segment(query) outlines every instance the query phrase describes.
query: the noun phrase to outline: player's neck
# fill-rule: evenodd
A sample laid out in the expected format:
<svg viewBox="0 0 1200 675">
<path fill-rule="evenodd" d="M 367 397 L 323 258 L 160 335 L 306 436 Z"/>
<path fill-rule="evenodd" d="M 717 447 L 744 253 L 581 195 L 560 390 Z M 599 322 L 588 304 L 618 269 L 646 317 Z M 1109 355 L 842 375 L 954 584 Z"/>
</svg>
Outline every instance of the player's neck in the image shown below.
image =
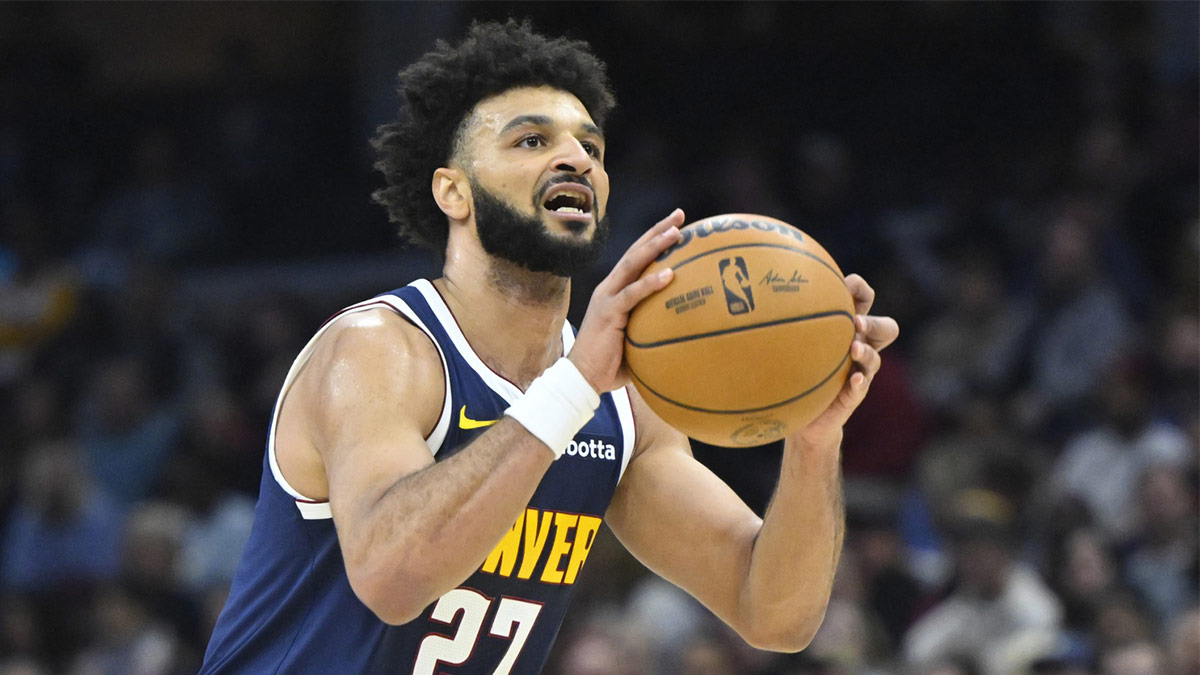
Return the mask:
<svg viewBox="0 0 1200 675">
<path fill-rule="evenodd" d="M 433 282 L 443 295 L 473 349 L 488 366 L 523 389 L 562 354 L 561 330 L 568 311 L 570 280 L 548 274 L 531 272 L 509 262 L 487 256 L 482 260 L 451 255 L 447 259 L 443 277 Z"/>
</svg>

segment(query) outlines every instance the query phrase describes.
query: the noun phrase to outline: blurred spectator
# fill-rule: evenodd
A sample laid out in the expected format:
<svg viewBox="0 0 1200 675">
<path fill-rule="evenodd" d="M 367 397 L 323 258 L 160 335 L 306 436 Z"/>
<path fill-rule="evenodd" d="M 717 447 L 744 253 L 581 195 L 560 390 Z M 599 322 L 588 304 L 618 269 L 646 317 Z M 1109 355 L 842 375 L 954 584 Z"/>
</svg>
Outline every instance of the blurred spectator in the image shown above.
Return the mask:
<svg viewBox="0 0 1200 675">
<path fill-rule="evenodd" d="M 1165 659 L 1161 649 L 1154 643 L 1150 641 L 1138 641 L 1113 647 L 1100 655 L 1099 671 L 1100 675 L 1167 675 Z"/>
<path fill-rule="evenodd" d="M 235 491 L 253 503 L 261 476 L 266 422 L 251 419 L 236 394 L 227 387 L 214 384 L 197 389 L 191 396 L 185 411 L 177 451 L 164 474 L 161 487 L 165 497 L 188 508 L 199 517 L 206 518 L 219 509 L 230 491 Z"/>
<path fill-rule="evenodd" d="M 197 639 L 201 631 L 201 615 L 198 597 L 183 585 L 181 577 L 181 559 L 184 539 L 192 525 L 186 512 L 179 507 L 158 502 L 144 502 L 130 512 L 123 539 L 120 579 L 122 586 L 121 594 L 126 596 L 151 618 L 169 627 L 173 635 L 185 641 L 191 640 L 193 649 L 198 653 L 203 647 Z"/>
<path fill-rule="evenodd" d="M 49 591 L 65 585 L 87 584 L 113 578 L 117 571 L 122 521 L 121 509 L 102 489 L 91 481 L 75 447 L 64 441 L 38 446 L 29 454 L 22 469 L 17 502 L 0 547 L 0 587 L 25 591 Z"/>
<path fill-rule="evenodd" d="M 592 628 L 564 640 L 562 660 L 557 672 L 563 675 L 632 675 L 638 673 L 619 637 L 612 632 L 597 628 Z"/>
<path fill-rule="evenodd" d="M 1088 220 L 1088 210 L 1092 205 L 1068 201 L 1057 206 L 1051 216 L 1041 254 L 1037 263 L 1041 281 L 1035 297 L 1030 299 L 1036 307 L 1032 341 L 1031 368 L 1028 387 L 1019 401 L 1021 420 L 1032 428 L 1068 426 L 1077 422 L 1088 394 L 1097 390 L 1104 374 L 1134 337 L 1127 308 L 1098 258 L 1095 224 Z"/>
<path fill-rule="evenodd" d="M 1006 393 L 1012 383 L 1018 363 L 1021 347 L 1032 318 L 1029 312 L 1010 297 L 1000 265 L 992 249 L 979 247 L 955 251 L 952 258 L 946 308 L 920 329 L 915 338 L 913 368 L 917 391 L 924 403 L 935 411 L 941 412 L 963 405 L 965 399 L 977 391 L 993 395 Z"/>
<path fill-rule="evenodd" d="M 705 631 L 711 619 L 711 614 L 693 598 L 677 587 L 659 577 L 651 575 L 645 577 L 633 590 L 625 606 L 626 619 L 643 641 L 652 663 L 651 673 L 678 671 L 681 666 L 682 650 Z"/>
<path fill-rule="evenodd" d="M 1060 498 L 1077 497 L 1087 507 L 1108 539 L 1114 542 L 1124 541 L 1132 535 L 1137 516 L 1136 501 L 1138 477 L 1145 468 L 1154 465 L 1164 465 L 1179 470 L 1186 467 L 1195 452 L 1189 446 L 1189 439 L 1175 426 L 1154 416 L 1147 368 L 1138 360 L 1124 359 L 1107 368 L 1102 387 L 1098 387 L 1103 418 L 1100 423 L 1068 439 L 1049 476 Z"/>
<path fill-rule="evenodd" d="M 1101 654 L 1115 647 L 1136 642 L 1154 640 L 1155 630 L 1153 619 L 1140 599 L 1127 590 L 1119 589 L 1103 596 L 1097 606 L 1096 619 L 1092 627 L 1093 649 L 1095 654 Z"/>
<path fill-rule="evenodd" d="M 952 268 L 955 256 L 977 249 L 987 250 L 990 258 L 1002 267 L 1008 263 L 1008 241 L 1016 227 L 1012 216 L 1004 213 L 997 205 L 996 194 L 989 195 L 984 188 L 988 181 L 979 159 L 958 149 L 943 150 L 954 156 L 946 160 L 954 164 L 930 177 L 924 177 L 922 188 L 912 197 L 881 211 L 876 227 L 886 260 L 885 265 L 898 264 L 912 280 L 919 295 L 935 305 L 944 305 L 954 292 L 956 279 Z"/>
<path fill-rule="evenodd" d="M 19 659 L 24 658 L 32 659 L 44 649 L 44 641 L 33 603 L 27 596 L 15 593 L 2 593 L 0 597 L 0 662 L 7 658 Z"/>
<path fill-rule="evenodd" d="M 231 485 L 222 481 L 223 473 L 205 462 L 210 455 L 201 453 L 213 451 L 211 447 L 199 452 L 193 449 L 179 456 L 168 472 L 164 497 L 187 510 L 187 524 L 180 543 L 178 576 L 186 591 L 199 594 L 210 588 L 229 583 L 232 579 L 252 525 L 255 503 L 253 497 L 231 489 Z"/>
<path fill-rule="evenodd" d="M 727 673 L 738 672 L 737 666 L 733 660 L 733 654 L 724 644 L 715 638 L 702 635 L 688 643 L 681 651 L 679 673 L 689 675 L 723 675 Z"/>
<path fill-rule="evenodd" d="M 323 318 L 308 316 L 314 311 L 300 296 L 267 290 L 248 298 L 238 306 L 230 327 L 222 336 L 221 348 L 225 359 L 224 377 L 229 386 L 243 396 L 242 405 L 261 433 L 259 449 L 267 442 L 265 433 L 286 374 L 295 356 L 305 345 Z M 255 479 L 253 486 L 256 495 L 258 483 Z M 261 453 L 254 464 L 261 463 Z"/>
<path fill-rule="evenodd" d="M 986 675 L 999 675 L 1027 665 L 1050 650 L 1056 640 L 1062 612 L 1059 602 L 1036 574 L 1015 559 L 1014 516 L 1010 507 L 998 494 L 970 489 L 958 496 L 954 518 L 949 528 L 954 543 L 958 585 L 949 596 L 917 621 L 907 633 L 904 646 L 905 661 L 917 666 L 935 664 L 951 659 L 964 659 Z"/>
<path fill-rule="evenodd" d="M 887 267 L 894 266 L 898 269 L 891 274 L 902 275 L 912 282 L 915 293 L 928 301 L 938 302 L 948 286 L 945 282 L 945 266 L 935 250 L 937 242 L 954 230 L 946 205 L 938 202 L 911 207 L 907 205 L 882 213 L 876 227 L 892 255 L 885 265 L 884 276 L 888 274 Z"/>
<path fill-rule="evenodd" d="M 1200 672 L 1200 610 L 1194 606 L 1177 617 L 1168 628 L 1166 636 L 1167 654 L 1170 665 L 1168 672 L 1172 675 L 1194 674 Z"/>
<path fill-rule="evenodd" d="M 179 644 L 169 627 L 155 620 L 127 590 L 117 584 L 106 588 L 98 595 L 92 619 L 94 626 L 94 640 L 79 656 L 68 671 L 70 675 L 170 675 L 181 671 L 179 661 L 181 657 Z"/>
<path fill-rule="evenodd" d="M 81 407 L 78 425 L 80 443 L 92 474 L 105 489 L 123 503 L 128 504 L 148 497 L 175 450 L 181 422 L 169 404 L 155 400 L 148 364 L 138 355 L 113 356 L 100 365 L 88 383 L 88 391 Z"/>
<path fill-rule="evenodd" d="M 31 368 L 39 347 L 46 345 L 69 324 L 79 301 L 79 285 L 73 268 L 54 256 L 46 226 L 36 208 L 27 204 L 12 204 L 0 209 L 0 386 L 11 382 Z"/>
<path fill-rule="evenodd" d="M 53 378 L 29 374 L 9 388 L 0 386 L 0 398 L 7 396 L 11 404 L 0 410 L 0 423 L 5 430 L 6 450 L 0 452 L 0 539 L 4 535 L 6 523 L 11 523 L 11 515 L 18 502 L 21 478 L 21 468 L 32 450 L 70 435 L 67 402 L 61 393 L 61 384 Z"/>
<path fill-rule="evenodd" d="M 897 530 L 903 543 L 911 572 L 922 587 L 935 588 L 942 586 L 953 572 L 951 559 L 944 539 L 936 526 L 935 506 L 930 497 L 921 487 L 915 486 L 908 489 L 900 501 L 898 509 Z"/>
<path fill-rule="evenodd" d="M 1087 221 L 1094 232 L 1098 260 L 1110 275 L 1116 289 L 1134 315 L 1144 319 L 1149 297 L 1152 293 L 1153 279 L 1140 252 L 1122 225 L 1122 208 L 1135 186 L 1146 172 L 1146 159 L 1140 156 L 1141 151 L 1132 144 L 1126 123 L 1112 118 L 1099 118 L 1088 123 L 1079 134 L 1076 151 L 1076 169 L 1078 180 L 1090 194 L 1073 205 L 1079 217 Z"/>
<path fill-rule="evenodd" d="M 1096 622 L 1100 604 L 1120 588 L 1118 564 L 1114 552 L 1100 533 L 1093 528 L 1079 528 L 1070 531 L 1052 552 L 1050 559 L 1054 565 L 1051 575 L 1051 584 L 1064 606 L 1064 627 L 1075 642 L 1088 643 L 1086 637 Z"/>
<path fill-rule="evenodd" d="M 1188 310 L 1182 310 L 1172 306 L 1151 331 L 1158 338 L 1157 345 L 1152 352 L 1158 376 L 1155 381 L 1154 395 L 1155 413 L 1192 435 L 1193 449 L 1200 451 L 1200 436 L 1197 432 L 1197 424 L 1200 419 L 1200 387 L 1196 387 L 1200 379 L 1200 316 Z M 1189 462 L 1194 469 L 1200 466 L 1200 453 Z"/>
<path fill-rule="evenodd" d="M 619 607 L 599 601 L 583 604 L 588 608 L 577 614 L 572 624 L 563 631 L 560 640 L 561 647 L 551 656 L 545 672 L 560 675 L 574 675 L 578 673 L 601 675 L 652 675 L 657 672 L 653 667 L 645 634 L 641 632 L 642 628 L 629 622 Z"/>
<path fill-rule="evenodd" d="M 1067 641 L 1057 646 L 1050 654 L 1034 660 L 1030 665 L 1028 672 L 1039 675 L 1091 675 L 1094 671 L 1090 652 L 1076 644 Z"/>
<path fill-rule="evenodd" d="M 1124 562 L 1124 577 L 1132 588 L 1141 596 L 1158 619 L 1165 625 L 1193 604 L 1200 595 L 1200 542 L 1198 538 L 1200 523 L 1197 519 L 1197 494 L 1184 475 L 1174 466 L 1157 465 L 1145 468 L 1138 481 L 1138 532 Z"/>
<path fill-rule="evenodd" d="M 1122 200 L 1126 198 L 1145 170 L 1146 159 L 1136 155 L 1138 149 L 1131 138 L 1126 126 L 1118 116 L 1100 115 L 1083 126 L 1076 141 L 1075 154 L 1075 170 L 1082 184 L 1109 199 Z"/>
<path fill-rule="evenodd" d="M 868 610 L 866 582 L 856 548 L 844 552 L 840 560 L 830 600 L 823 622 L 806 651 L 815 658 L 848 673 L 864 672 L 871 664 L 879 663 L 885 650 L 885 637 L 876 617 Z"/>
<path fill-rule="evenodd" d="M 64 393 L 64 386 L 58 379 L 38 373 L 29 375 L 21 380 L 20 395 L 13 398 L 13 408 L 9 410 L 11 421 L 7 427 L 7 436 L 12 442 L 14 448 L 27 447 L 49 441 L 70 431 L 69 401 Z"/>
<path fill-rule="evenodd" d="M 195 367 L 192 363 L 194 346 L 188 343 L 194 339 L 185 328 L 188 307 L 178 296 L 175 289 L 178 271 L 165 265 L 144 261 L 138 261 L 128 266 L 127 283 L 112 292 L 101 295 L 96 300 L 102 307 L 103 314 L 100 318 L 100 334 L 92 338 L 102 342 L 101 348 L 107 353 L 133 353 L 146 364 L 152 398 L 173 403 L 185 378 L 198 379 L 201 374 L 194 372 Z"/>
<path fill-rule="evenodd" d="M 148 372 L 151 397 L 162 402 L 176 398 L 185 379 L 197 376 L 195 341 L 204 339 L 202 333 L 188 332 L 185 320 L 190 315 L 191 305 L 178 297 L 175 291 L 177 271 L 145 260 L 129 264 L 123 272 L 127 282 L 114 288 L 88 290 L 71 325 L 51 347 L 55 358 L 39 359 L 38 374 L 54 378 L 63 385 L 63 393 L 75 407 L 76 399 L 86 399 L 86 377 L 97 369 L 97 365 L 119 355 L 134 354 L 144 363 Z"/>
<path fill-rule="evenodd" d="M 1038 444 L 1005 418 L 1005 412 L 997 398 L 984 395 L 973 395 L 964 399 L 942 420 L 940 433 L 925 445 L 918 460 L 913 487 L 901 505 L 899 527 L 911 556 L 912 572 L 927 586 L 939 585 L 951 571 L 946 558 L 947 552 L 937 524 L 953 517 L 957 499 L 964 491 L 975 487 L 984 486 L 1002 495 L 1012 505 L 1024 505 L 1031 476 L 1040 474 Z M 1021 518 L 1025 514 L 1017 512 L 1012 517 Z"/>
<path fill-rule="evenodd" d="M 893 654 L 899 648 L 904 634 L 916 616 L 924 598 L 919 583 L 909 570 L 901 539 L 896 529 L 896 519 L 890 508 L 887 512 L 855 512 L 849 505 L 845 556 L 852 555 L 856 560 L 862 579 L 861 596 L 855 601 L 867 610 L 872 620 L 878 622 L 876 647 L 881 654 Z"/>
</svg>

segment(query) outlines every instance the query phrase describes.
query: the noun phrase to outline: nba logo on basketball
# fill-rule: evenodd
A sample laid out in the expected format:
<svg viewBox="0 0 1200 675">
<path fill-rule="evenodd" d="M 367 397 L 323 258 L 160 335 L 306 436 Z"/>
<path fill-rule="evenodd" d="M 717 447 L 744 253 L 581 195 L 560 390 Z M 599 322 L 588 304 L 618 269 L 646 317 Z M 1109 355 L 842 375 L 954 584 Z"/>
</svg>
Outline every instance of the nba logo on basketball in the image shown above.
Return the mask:
<svg viewBox="0 0 1200 675">
<path fill-rule="evenodd" d="M 719 269 L 728 310 L 733 315 L 751 312 L 754 308 L 754 302 L 749 272 L 745 261 L 741 256 L 719 260 Z"/>
</svg>

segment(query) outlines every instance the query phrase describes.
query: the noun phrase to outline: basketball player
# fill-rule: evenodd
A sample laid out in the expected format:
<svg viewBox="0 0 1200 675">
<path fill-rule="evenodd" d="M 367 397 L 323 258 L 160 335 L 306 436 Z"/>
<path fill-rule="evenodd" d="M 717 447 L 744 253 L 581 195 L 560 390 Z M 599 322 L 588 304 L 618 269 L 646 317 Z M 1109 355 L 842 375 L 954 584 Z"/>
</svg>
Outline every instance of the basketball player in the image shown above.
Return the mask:
<svg viewBox="0 0 1200 675">
<path fill-rule="evenodd" d="M 650 260 L 678 240 L 684 214 L 678 209 L 644 233 L 596 288 L 578 334 L 565 322 L 571 275 L 597 256 L 607 231 L 604 117 L 613 105 L 603 66 L 583 43 L 543 37 L 513 22 L 473 26 L 461 45 L 441 45 L 400 74 L 405 113 L 375 139 L 388 187 L 376 195 L 409 238 L 445 256 L 442 278 L 420 281 L 343 310 L 319 330 L 288 373 L 274 413 L 253 533 L 207 651 L 201 673 L 537 673 L 544 663 L 602 519 L 642 563 L 687 590 L 758 648 L 793 651 L 804 648 L 822 620 L 842 542 L 839 448 L 842 424 L 861 401 L 879 364 L 879 352 L 899 330 L 891 319 L 865 316 L 874 293 L 859 277 L 847 278 L 860 312 L 852 353 L 856 370 L 830 409 L 787 441 L 777 493 L 762 520 L 690 454 L 687 438 L 658 419 L 628 386 L 622 366 L 623 328 L 635 303 L 669 283 L 671 273 L 638 280 Z"/>
</svg>

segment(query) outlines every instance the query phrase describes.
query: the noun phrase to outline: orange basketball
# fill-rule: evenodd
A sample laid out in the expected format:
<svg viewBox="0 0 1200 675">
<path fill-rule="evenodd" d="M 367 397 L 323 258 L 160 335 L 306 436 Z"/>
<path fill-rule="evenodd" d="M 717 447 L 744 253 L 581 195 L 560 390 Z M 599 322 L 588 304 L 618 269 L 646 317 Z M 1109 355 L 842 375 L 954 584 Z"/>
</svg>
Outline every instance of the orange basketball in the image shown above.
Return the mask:
<svg viewBox="0 0 1200 675">
<path fill-rule="evenodd" d="M 848 377 L 851 365 L 849 350 L 854 334 L 854 304 L 838 265 L 815 240 L 787 223 L 763 215 L 731 214 L 708 217 L 682 228 L 682 239 L 646 268 L 645 275 L 671 266 L 675 277 L 666 287 L 645 299 L 632 311 L 626 331 L 625 356 L 633 383 L 650 407 L 670 425 L 696 439 L 718 446 L 752 446 L 774 441 L 808 424 L 830 404 Z"/>
</svg>

